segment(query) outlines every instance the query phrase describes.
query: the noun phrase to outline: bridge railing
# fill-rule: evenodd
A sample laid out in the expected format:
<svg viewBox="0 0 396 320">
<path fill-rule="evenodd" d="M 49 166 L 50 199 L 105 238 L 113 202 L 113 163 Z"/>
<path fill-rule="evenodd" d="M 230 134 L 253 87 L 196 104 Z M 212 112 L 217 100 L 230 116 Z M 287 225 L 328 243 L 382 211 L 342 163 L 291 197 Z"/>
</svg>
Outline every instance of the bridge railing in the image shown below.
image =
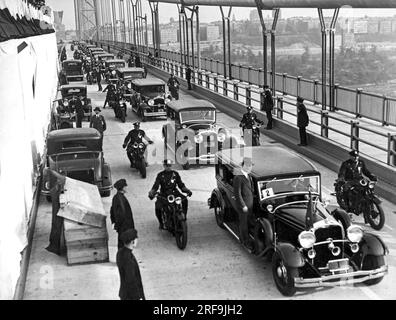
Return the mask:
<svg viewBox="0 0 396 320">
<path fill-rule="evenodd" d="M 321 91 L 320 82 L 307 80 L 300 77 L 292 77 L 285 74 L 276 74 L 276 80 L 281 86 L 277 89 L 285 95 L 301 96 L 305 99 L 310 121 L 309 131 L 336 142 L 346 147 L 355 149 L 391 166 L 396 166 L 396 134 L 380 132 L 371 128 L 366 124 L 360 124 L 358 120 L 345 120 L 328 111 L 318 107 L 318 103 L 321 99 Z M 253 80 L 261 78 L 254 74 L 254 68 L 237 65 L 232 66 L 241 74 L 242 81 L 235 79 L 224 78 L 222 74 L 210 70 L 220 70 L 222 66 L 221 62 L 210 59 L 204 59 L 207 65 L 201 64 L 202 69 L 195 69 L 192 75 L 191 82 L 259 110 L 264 97 L 264 90 Z M 396 99 L 378 95 L 366 93 L 359 89 L 355 90 L 338 86 L 336 86 L 336 95 L 337 109 L 345 111 L 360 117 L 364 116 L 370 119 L 380 121 L 384 124 L 391 124 L 390 120 L 396 120 Z M 154 58 L 133 49 L 127 49 L 119 44 L 106 42 L 118 50 L 123 49 L 132 54 L 139 54 L 143 64 L 153 65 L 169 73 L 173 73 L 178 77 L 185 78 L 186 66 L 178 61 L 176 52 L 168 52 L 160 58 Z M 276 96 L 273 113 L 276 117 L 296 125 L 297 112 L 295 102 L 288 101 L 282 96 Z M 345 124 L 349 129 L 345 131 Z"/>
</svg>

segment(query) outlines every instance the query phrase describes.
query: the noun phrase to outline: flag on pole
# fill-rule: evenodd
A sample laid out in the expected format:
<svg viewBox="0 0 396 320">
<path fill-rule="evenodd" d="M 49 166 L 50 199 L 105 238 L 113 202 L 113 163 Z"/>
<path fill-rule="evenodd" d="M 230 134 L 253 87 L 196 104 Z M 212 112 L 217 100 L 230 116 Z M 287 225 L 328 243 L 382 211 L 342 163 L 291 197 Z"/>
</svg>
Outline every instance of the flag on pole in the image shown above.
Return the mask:
<svg viewBox="0 0 396 320">
<path fill-rule="evenodd" d="M 311 190 L 309 190 L 309 199 L 307 207 L 306 216 L 306 220 L 305 222 L 306 226 L 306 230 L 310 230 L 313 226 L 313 212 L 314 208 L 313 207 Z"/>
</svg>

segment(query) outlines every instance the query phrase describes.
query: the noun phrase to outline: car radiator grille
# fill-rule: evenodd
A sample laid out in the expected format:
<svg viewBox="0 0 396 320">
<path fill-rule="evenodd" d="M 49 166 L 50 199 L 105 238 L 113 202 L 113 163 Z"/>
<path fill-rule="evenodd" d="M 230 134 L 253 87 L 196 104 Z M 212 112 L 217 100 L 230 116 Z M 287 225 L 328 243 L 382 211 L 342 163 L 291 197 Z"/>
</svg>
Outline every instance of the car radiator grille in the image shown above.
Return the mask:
<svg viewBox="0 0 396 320">
<path fill-rule="evenodd" d="M 341 242 L 337 242 L 333 244 L 340 247 L 341 252 L 338 256 L 334 256 L 331 251 L 328 247 L 328 243 L 323 244 L 315 246 L 314 248 L 316 252 L 316 256 L 314 259 L 314 263 L 315 267 L 320 268 L 325 268 L 329 260 L 339 259 L 343 257 L 344 249 L 344 244 Z M 325 241 L 330 238 L 334 240 L 339 240 L 343 239 L 342 236 L 342 231 L 340 226 L 329 226 L 331 227 L 317 229 L 315 232 L 316 239 L 316 243 Z"/>
</svg>

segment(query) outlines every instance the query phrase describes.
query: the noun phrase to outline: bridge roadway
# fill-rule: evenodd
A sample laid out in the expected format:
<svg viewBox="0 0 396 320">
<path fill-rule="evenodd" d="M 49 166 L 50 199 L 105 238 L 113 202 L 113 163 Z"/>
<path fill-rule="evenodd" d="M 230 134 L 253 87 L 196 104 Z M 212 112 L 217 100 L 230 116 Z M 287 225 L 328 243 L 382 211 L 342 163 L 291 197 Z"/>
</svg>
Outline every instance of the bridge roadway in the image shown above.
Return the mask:
<svg viewBox="0 0 396 320">
<path fill-rule="evenodd" d="M 135 169 L 130 169 L 126 155 L 121 146 L 125 136 L 132 127 L 131 123 L 138 119 L 128 106 L 127 123 L 122 123 L 114 117 L 113 109 L 101 109 L 108 125 L 104 138 L 104 150 L 105 158 L 111 165 L 113 181 L 122 178 L 127 180 L 130 189 L 126 195 L 132 207 L 136 227 L 139 234 L 138 246 L 134 252 L 140 266 L 146 298 L 151 300 L 160 299 L 170 300 L 195 299 L 209 300 L 216 299 L 285 299 L 276 288 L 272 277 L 271 264 L 264 258 L 258 258 L 248 253 L 228 232 L 221 229 L 216 225 L 213 210 L 208 210 L 207 201 L 211 191 L 216 186 L 213 166 L 192 167 L 188 172 L 177 166 L 183 180 L 193 193 L 189 201 L 188 222 L 188 241 L 186 249 L 182 251 L 177 248 L 174 238 L 167 231 L 160 231 L 154 213 L 154 201 L 150 201 L 147 196 L 157 174 L 162 168 L 161 164 L 155 163 L 154 148 L 159 156 L 163 151 L 163 142 L 161 136 L 161 128 L 165 121 L 161 120 L 142 123 L 142 127 L 154 141 L 154 145 L 149 146 L 149 164 L 147 178 L 143 180 Z M 119 277 L 115 259 L 117 247 L 117 236 L 107 218 L 107 227 L 109 235 L 110 262 L 83 265 L 67 266 L 65 257 L 60 257 L 46 251 L 51 225 L 51 205 L 42 197 L 38 211 L 26 283 L 24 299 L 118 299 Z M 381 236 L 389 246 L 390 254 L 387 258 L 389 273 L 381 283 L 372 287 L 361 285 L 299 291 L 292 299 L 396 299 L 394 284 L 396 280 L 396 221 L 394 204 L 384 200 L 383 205 L 387 221 L 382 231 L 375 233 Z M 324 194 L 330 197 L 336 173 L 319 164 L 314 162 L 322 174 Z M 90 85 L 88 91 L 94 106 L 102 106 L 106 94 L 97 92 L 97 85 Z M 218 122 L 237 129 L 238 121 L 222 113 L 218 113 Z M 109 213 L 112 197 L 102 199 L 105 210 Z M 262 144 L 277 143 L 263 134 L 260 140 Z M 355 222 L 372 231 L 369 226 L 364 226 L 358 217 Z M 186 92 L 181 92 L 181 100 L 186 96 Z"/>
</svg>

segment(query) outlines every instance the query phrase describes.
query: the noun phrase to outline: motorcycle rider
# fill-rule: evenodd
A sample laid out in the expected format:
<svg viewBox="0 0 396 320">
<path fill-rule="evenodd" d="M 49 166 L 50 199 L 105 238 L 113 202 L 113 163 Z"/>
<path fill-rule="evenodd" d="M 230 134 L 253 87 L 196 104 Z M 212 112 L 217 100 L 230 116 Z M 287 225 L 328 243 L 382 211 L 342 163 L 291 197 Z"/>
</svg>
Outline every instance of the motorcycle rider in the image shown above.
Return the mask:
<svg viewBox="0 0 396 320">
<path fill-rule="evenodd" d="M 127 147 L 127 155 L 131 165 L 131 169 L 133 166 L 133 160 L 132 153 L 128 151 L 133 145 L 135 142 L 138 143 L 142 143 L 144 138 L 149 144 L 153 144 L 154 142 L 146 135 L 145 131 L 140 129 L 140 122 L 138 121 L 133 123 L 134 127 L 134 129 L 130 130 L 127 135 L 125 139 L 124 138 L 123 148 Z M 147 150 L 146 148 L 145 153 L 145 160 L 146 159 Z"/>
<path fill-rule="evenodd" d="M 115 101 L 116 97 L 116 89 L 114 85 L 115 84 L 109 83 L 106 87 L 102 92 L 106 92 L 107 91 L 106 97 L 103 108 L 105 108 L 107 103 L 112 100 Z"/>
<path fill-rule="evenodd" d="M 172 97 L 176 99 L 177 101 L 179 98 L 178 90 L 180 84 L 176 77 L 172 74 L 171 74 L 169 79 L 168 79 L 167 83 L 169 90 L 171 93 Z"/>
<path fill-rule="evenodd" d="M 377 177 L 370 172 L 367 168 L 363 160 L 360 159 L 357 150 L 353 150 L 349 152 L 350 158 L 342 163 L 338 175 L 338 181 L 343 182 L 342 189 L 341 188 L 346 205 L 349 207 L 355 202 L 353 190 L 354 187 L 359 185 L 359 182 L 363 175 L 373 181 L 377 181 Z"/>
<path fill-rule="evenodd" d="M 167 198 L 167 196 L 172 194 L 176 197 L 182 197 L 182 209 L 186 217 L 187 215 L 188 205 L 188 201 L 186 196 L 185 196 L 180 192 L 186 193 L 190 197 L 193 193 L 184 185 L 178 172 L 172 169 L 172 161 L 166 158 L 163 162 L 164 170 L 159 173 L 156 178 L 155 182 L 153 186 L 149 192 L 149 197 L 152 201 L 159 187 L 160 189 L 159 195 L 163 197 Z M 155 204 L 155 213 L 157 218 L 159 222 L 159 229 L 164 229 L 164 227 L 161 216 L 161 209 L 167 204 L 166 200 L 158 197 Z M 179 188 L 181 192 L 177 189 Z"/>
<path fill-rule="evenodd" d="M 247 106 L 247 111 L 243 116 L 241 121 L 239 125 L 242 128 L 243 132 L 248 129 L 253 130 L 253 125 L 254 127 L 255 123 L 262 125 L 265 123 L 261 120 L 257 118 L 257 114 L 253 112 L 253 107 L 251 106 Z M 259 130 L 258 133 L 259 135 Z"/>
</svg>

